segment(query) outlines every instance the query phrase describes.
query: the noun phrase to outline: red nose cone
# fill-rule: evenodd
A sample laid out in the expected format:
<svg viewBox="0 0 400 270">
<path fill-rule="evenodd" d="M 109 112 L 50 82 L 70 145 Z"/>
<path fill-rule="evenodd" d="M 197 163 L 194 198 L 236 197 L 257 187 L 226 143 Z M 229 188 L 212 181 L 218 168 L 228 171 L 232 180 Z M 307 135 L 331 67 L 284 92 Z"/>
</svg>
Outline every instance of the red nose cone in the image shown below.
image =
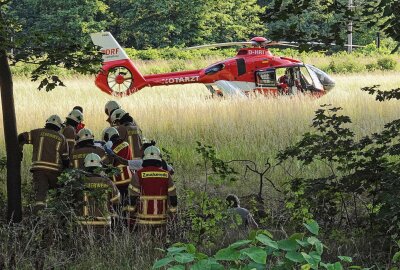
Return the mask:
<svg viewBox="0 0 400 270">
<path fill-rule="evenodd" d="M 255 37 L 250 40 L 252 41 L 259 42 L 263 42 L 267 41 L 267 39 L 263 37 Z"/>
<path fill-rule="evenodd" d="M 115 79 L 116 83 L 121 84 L 125 81 L 124 76 L 120 74 L 118 75 L 117 75 Z"/>
</svg>

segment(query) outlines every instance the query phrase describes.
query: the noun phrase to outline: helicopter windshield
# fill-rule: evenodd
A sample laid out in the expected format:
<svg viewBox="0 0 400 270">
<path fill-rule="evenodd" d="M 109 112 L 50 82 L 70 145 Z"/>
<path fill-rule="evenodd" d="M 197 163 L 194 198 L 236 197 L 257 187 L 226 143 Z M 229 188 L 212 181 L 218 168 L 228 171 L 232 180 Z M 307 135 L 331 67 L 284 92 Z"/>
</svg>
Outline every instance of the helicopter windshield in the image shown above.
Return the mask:
<svg viewBox="0 0 400 270">
<path fill-rule="evenodd" d="M 331 90 L 335 85 L 335 81 L 327 74 L 321 70 L 311 65 L 307 64 L 305 64 L 305 65 L 311 76 L 311 77 L 315 76 L 322 85 L 324 90 L 327 91 Z M 313 80 L 314 82 L 314 77 Z"/>
</svg>

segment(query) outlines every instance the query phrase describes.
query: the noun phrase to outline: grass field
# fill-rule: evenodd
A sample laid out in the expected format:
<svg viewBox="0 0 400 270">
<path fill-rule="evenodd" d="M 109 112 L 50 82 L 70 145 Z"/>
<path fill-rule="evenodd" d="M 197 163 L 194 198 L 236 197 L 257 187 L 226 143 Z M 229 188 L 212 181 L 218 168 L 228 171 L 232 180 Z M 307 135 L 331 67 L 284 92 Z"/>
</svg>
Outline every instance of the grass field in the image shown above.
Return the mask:
<svg viewBox="0 0 400 270">
<path fill-rule="evenodd" d="M 261 167 L 269 157 L 273 163 L 276 153 L 297 141 L 303 133 L 309 131 L 314 112 L 322 104 L 331 104 L 345 108 L 343 112 L 353 119 L 352 126 L 358 137 L 381 130 L 385 123 L 400 117 L 399 101 L 379 103 L 371 96 L 359 90 L 361 87 L 379 84 L 386 90 L 399 87 L 400 77 L 398 72 L 375 72 L 362 74 L 334 75 L 337 87 L 324 97 L 317 99 L 298 96 L 271 98 L 262 97 L 238 99 L 210 99 L 208 91 L 201 85 L 193 85 L 150 88 L 118 101 L 139 123 L 146 137 L 157 140 L 159 146 L 167 149 L 171 154 L 176 172 L 175 178 L 180 195 L 184 186 L 197 191 L 202 182 L 204 171 L 198 164 L 201 160 L 195 149 L 197 140 L 216 147 L 219 157 L 225 160 L 238 159 L 248 159 L 256 161 Z M 55 113 L 63 117 L 76 105 L 84 106 L 85 125 L 94 131 L 97 137 L 106 126 L 104 110 L 104 104 L 111 98 L 98 90 L 94 85 L 92 77 L 69 78 L 64 83 L 68 86 L 48 93 L 36 90 L 38 84 L 20 76 L 14 80 L 16 110 L 19 132 L 41 127 L 48 116 Z M 84 244 L 79 254 L 65 257 L 63 243 L 54 243 L 50 253 L 46 255 L 48 265 L 68 265 L 68 269 L 149 269 L 157 255 L 152 254 L 154 246 L 145 243 L 145 249 L 136 248 L 138 239 L 124 233 L 123 237 L 116 236 L 107 245 L 100 247 Z M 223 197 L 230 191 L 242 196 L 258 192 L 257 176 L 249 174 L 247 179 L 242 179 L 236 184 L 209 189 L 216 196 Z M 282 215 L 283 205 L 278 202 L 282 200 L 267 184 L 263 194 L 267 197 L 265 208 L 271 221 Z M 331 250 L 327 253 L 333 258 L 338 253 L 352 256 L 357 260 L 362 257 L 349 241 L 326 241 Z M 315 166 L 302 171 L 298 165 L 287 162 L 284 167 L 289 167 L 292 174 L 297 173 L 317 175 L 325 172 L 326 168 Z M 22 172 L 24 182 L 29 183 L 30 177 L 29 168 L 32 148 L 28 145 L 25 149 Z M 276 167 L 268 176 L 275 181 L 277 186 L 289 178 L 282 167 Z M 35 252 L 20 257 L 18 264 L 29 270 L 36 257 Z M 0 116 L 0 156 L 5 156 L 2 118 Z M 35 249 L 28 240 L 16 242 L 17 250 Z M 77 237 L 73 240 L 76 246 L 86 239 Z M 4 179 L 4 172 L 0 172 L 0 180 Z M 243 167 L 237 166 L 238 171 L 243 172 Z M 278 224 L 287 228 L 288 224 Z M 364 246 L 361 238 L 360 246 Z M 23 194 L 26 203 L 26 193 Z"/>
<path fill-rule="evenodd" d="M 201 85 L 192 85 L 150 88 L 144 89 L 136 94 L 119 100 L 122 105 L 139 123 L 146 137 L 157 140 L 159 146 L 170 150 L 177 173 L 176 178 L 177 182 L 196 184 L 203 170 L 197 166 L 200 156 L 195 152 L 196 140 L 215 146 L 220 157 L 226 160 L 235 159 L 252 159 L 262 166 L 268 158 L 273 158 L 278 151 L 295 142 L 304 132 L 308 131 L 315 110 L 322 104 L 331 104 L 344 107 L 344 112 L 352 117 L 354 130 L 360 136 L 379 131 L 386 122 L 400 117 L 398 102 L 394 101 L 382 103 L 375 101 L 373 97 L 359 90 L 363 86 L 378 84 L 382 85 L 382 89 L 390 89 L 400 86 L 400 77 L 398 72 L 385 73 L 377 72 L 371 73 L 333 76 L 337 83 L 336 88 L 322 98 L 289 97 L 269 98 L 262 97 L 239 99 L 210 99 L 208 91 Z M 99 91 L 94 85 L 92 76 L 66 79 L 67 87 L 57 89 L 48 93 L 36 90 L 38 84 L 25 78 L 16 78 L 14 82 L 17 119 L 19 132 L 41 127 L 48 116 L 55 113 L 63 117 L 76 105 L 83 106 L 86 126 L 94 131 L 97 137 L 106 126 L 104 110 L 104 105 L 111 97 Z M 29 145 L 25 151 L 23 175 L 24 179 L 29 179 L 30 149 Z M 250 180 L 244 181 L 232 188 L 248 194 L 252 185 L 248 185 L 248 181 L 252 181 L 249 174 Z M 0 121 L 0 155 L 4 155 L 3 125 Z M 272 174 L 274 179 L 282 180 L 286 176 L 278 167 Z"/>
</svg>

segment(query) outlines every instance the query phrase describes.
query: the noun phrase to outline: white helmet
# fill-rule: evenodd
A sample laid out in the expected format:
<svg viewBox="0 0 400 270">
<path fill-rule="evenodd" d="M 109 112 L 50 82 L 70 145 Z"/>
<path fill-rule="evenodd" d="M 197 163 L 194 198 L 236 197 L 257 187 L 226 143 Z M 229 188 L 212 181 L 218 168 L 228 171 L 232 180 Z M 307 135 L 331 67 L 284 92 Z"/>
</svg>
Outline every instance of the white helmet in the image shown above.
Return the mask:
<svg viewBox="0 0 400 270">
<path fill-rule="evenodd" d="M 87 154 L 84 160 L 84 164 L 85 168 L 92 167 L 102 167 L 101 160 L 100 156 L 94 153 Z"/>
<path fill-rule="evenodd" d="M 52 124 L 60 128 L 61 129 L 63 125 L 61 118 L 57 115 L 52 115 L 46 120 L 46 124 Z"/>
<path fill-rule="evenodd" d="M 91 130 L 86 128 L 84 128 L 80 130 L 77 135 L 78 139 L 77 140 L 78 143 L 83 141 L 92 140 L 94 139 L 94 136 Z"/>
<path fill-rule="evenodd" d="M 67 117 L 68 118 L 78 123 L 82 122 L 83 120 L 83 114 L 78 110 L 72 110 Z"/>
<path fill-rule="evenodd" d="M 123 116 L 127 114 L 127 112 L 121 109 L 117 109 L 111 114 L 110 119 L 111 123 L 113 124 L 116 122 L 114 121 L 120 120 Z"/>
<path fill-rule="evenodd" d="M 119 109 L 122 107 L 115 101 L 108 101 L 105 105 L 105 113 L 110 116 L 110 115 L 114 110 Z"/>
<path fill-rule="evenodd" d="M 157 160 L 161 161 L 161 154 L 160 149 L 154 146 L 148 146 L 144 151 L 144 155 L 143 160 Z"/>
<path fill-rule="evenodd" d="M 117 129 L 113 127 L 109 127 L 105 129 L 104 129 L 102 133 L 102 138 L 105 142 L 106 141 L 105 139 L 105 135 L 109 136 L 108 137 L 108 140 L 115 135 L 118 135 L 119 137 L 119 133 Z"/>
</svg>

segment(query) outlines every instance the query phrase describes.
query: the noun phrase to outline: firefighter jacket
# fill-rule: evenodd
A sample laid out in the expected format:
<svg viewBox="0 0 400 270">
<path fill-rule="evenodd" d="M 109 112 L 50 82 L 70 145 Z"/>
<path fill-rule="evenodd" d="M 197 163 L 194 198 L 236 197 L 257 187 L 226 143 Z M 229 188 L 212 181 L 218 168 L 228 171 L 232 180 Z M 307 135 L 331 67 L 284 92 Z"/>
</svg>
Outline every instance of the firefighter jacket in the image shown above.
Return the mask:
<svg viewBox="0 0 400 270">
<path fill-rule="evenodd" d="M 74 148 L 75 144 L 76 135 L 76 131 L 74 127 L 69 125 L 68 125 L 62 129 L 61 132 L 64 136 L 66 140 L 70 151 Z"/>
<path fill-rule="evenodd" d="M 113 176 L 113 181 L 118 187 L 119 188 L 127 188 L 132 179 L 132 172 L 129 168 L 128 166 L 122 164 L 117 161 L 115 163 L 114 161 L 114 166 L 119 168 L 120 172 L 119 174 Z M 118 156 L 128 160 L 132 159 L 132 154 L 128 143 L 121 140 L 113 144 L 112 149 L 114 153 Z"/>
<path fill-rule="evenodd" d="M 132 154 L 133 158 L 141 158 L 141 154 L 140 150 L 142 146 L 141 132 L 140 128 L 136 125 L 130 122 L 122 124 L 117 127 L 116 127 L 120 135 L 121 139 L 129 144 Z"/>
<path fill-rule="evenodd" d="M 31 171 L 43 170 L 50 171 L 54 171 L 58 172 L 63 170 L 63 160 L 68 162 L 69 154 L 68 145 L 64 136 L 60 132 L 49 129 L 43 128 L 35 129 L 29 132 L 24 132 L 19 135 L 20 140 L 24 143 L 33 145 L 32 162 Z"/>
<path fill-rule="evenodd" d="M 136 220 L 137 224 L 142 224 L 155 225 L 166 224 L 167 220 L 167 211 L 176 212 L 177 201 L 176 198 L 176 189 L 171 177 L 168 172 L 159 167 L 149 166 L 141 169 L 136 172 L 130 185 L 129 186 L 129 192 L 131 200 L 131 206 L 130 211 L 136 211 Z"/>
<path fill-rule="evenodd" d="M 101 147 L 93 145 L 84 146 L 82 147 L 78 147 L 78 145 L 76 145 L 71 152 L 71 168 L 78 169 L 83 169 L 84 167 L 84 160 L 87 155 L 91 153 L 94 153 L 100 156 L 102 163 L 106 165 L 110 163 L 109 159 L 104 149 Z"/>
<path fill-rule="evenodd" d="M 109 226 L 111 225 L 112 205 L 120 203 L 120 194 L 117 188 L 109 178 L 96 174 L 89 174 L 83 177 L 84 187 L 83 191 L 78 196 L 78 208 L 76 212 L 78 223 L 82 225 L 88 225 Z"/>
</svg>

